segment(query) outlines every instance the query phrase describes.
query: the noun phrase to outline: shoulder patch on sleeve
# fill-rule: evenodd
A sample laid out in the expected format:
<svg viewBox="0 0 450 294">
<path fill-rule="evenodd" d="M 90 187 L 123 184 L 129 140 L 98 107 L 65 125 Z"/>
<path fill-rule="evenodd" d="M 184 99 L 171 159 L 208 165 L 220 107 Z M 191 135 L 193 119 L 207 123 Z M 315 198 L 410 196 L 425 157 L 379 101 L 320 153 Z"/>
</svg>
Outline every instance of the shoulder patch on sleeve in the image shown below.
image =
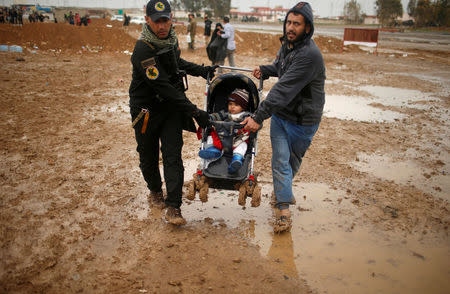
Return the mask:
<svg viewBox="0 0 450 294">
<path fill-rule="evenodd" d="M 152 65 L 146 68 L 146 75 L 149 79 L 154 80 L 158 78 L 159 77 L 159 73 L 158 69 L 154 66 Z"/>
<path fill-rule="evenodd" d="M 153 57 L 142 61 L 141 60 L 141 64 L 144 69 L 146 69 L 156 64 L 155 58 Z"/>
</svg>

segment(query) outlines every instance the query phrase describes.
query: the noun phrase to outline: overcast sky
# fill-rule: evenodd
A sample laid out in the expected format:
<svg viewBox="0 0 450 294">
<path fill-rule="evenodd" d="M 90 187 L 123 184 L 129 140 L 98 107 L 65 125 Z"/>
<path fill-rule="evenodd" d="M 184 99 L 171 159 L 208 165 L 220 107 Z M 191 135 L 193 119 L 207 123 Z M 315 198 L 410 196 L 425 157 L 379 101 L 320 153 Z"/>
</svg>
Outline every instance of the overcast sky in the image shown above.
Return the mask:
<svg viewBox="0 0 450 294">
<path fill-rule="evenodd" d="M 342 15 L 343 8 L 346 2 L 349 2 L 349 0 L 304 0 L 305 2 L 309 2 L 314 10 L 314 14 L 321 17 L 334 16 Z M 242 11 L 251 11 L 250 7 L 255 6 L 262 6 L 274 8 L 275 6 L 280 5 L 287 9 L 293 7 L 297 3 L 301 1 L 299 0 L 231 0 L 233 7 L 238 7 Z M 375 4 L 375 0 L 356 0 L 361 6 L 362 13 L 365 13 L 369 15 L 375 15 L 375 10 L 374 8 Z M 405 13 L 409 0 L 401 0 L 403 7 Z"/>
<path fill-rule="evenodd" d="M 14 3 L 26 4 L 24 3 L 35 4 L 40 3 L 41 5 L 75 7 L 95 7 L 118 8 L 129 8 L 133 7 L 140 8 L 149 0 L 0 0 L 0 5 L 8 6 Z M 351 0 L 305 0 L 310 3 L 314 11 L 314 15 L 322 17 L 336 16 L 342 15 L 343 8 L 346 2 Z M 231 0 L 232 7 L 236 7 L 241 11 L 246 12 L 251 11 L 250 7 L 255 6 L 262 6 L 274 8 L 275 6 L 280 5 L 287 9 L 292 7 L 301 0 Z M 370 15 L 375 15 L 374 5 L 375 7 L 375 0 L 356 0 L 361 6 L 362 13 Z M 406 12 L 407 5 L 410 0 L 401 0 L 402 2 L 404 12 Z"/>
</svg>

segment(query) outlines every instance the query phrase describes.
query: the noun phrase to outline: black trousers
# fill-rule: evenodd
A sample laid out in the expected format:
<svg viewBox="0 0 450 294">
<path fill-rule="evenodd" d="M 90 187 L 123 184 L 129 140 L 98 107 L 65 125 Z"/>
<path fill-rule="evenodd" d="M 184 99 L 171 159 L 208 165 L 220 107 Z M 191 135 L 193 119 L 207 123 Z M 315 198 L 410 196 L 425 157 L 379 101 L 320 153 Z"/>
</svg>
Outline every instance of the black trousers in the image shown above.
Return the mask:
<svg viewBox="0 0 450 294">
<path fill-rule="evenodd" d="M 135 135 L 137 143 L 137 152 L 139 153 L 140 167 L 144 178 L 150 191 L 158 192 L 162 190 L 162 184 L 159 166 L 159 151 L 161 146 L 162 160 L 163 164 L 164 178 L 166 185 L 167 196 L 165 201 L 166 205 L 179 208 L 182 202 L 182 188 L 184 180 L 184 169 L 181 155 L 183 143 L 182 131 L 183 129 L 183 115 L 179 112 L 162 112 L 150 113 L 146 131 L 143 135 L 141 131 L 144 121 L 144 116 L 135 126 Z M 138 116 L 140 109 L 134 109 L 133 107 L 131 111 L 132 121 Z"/>
</svg>

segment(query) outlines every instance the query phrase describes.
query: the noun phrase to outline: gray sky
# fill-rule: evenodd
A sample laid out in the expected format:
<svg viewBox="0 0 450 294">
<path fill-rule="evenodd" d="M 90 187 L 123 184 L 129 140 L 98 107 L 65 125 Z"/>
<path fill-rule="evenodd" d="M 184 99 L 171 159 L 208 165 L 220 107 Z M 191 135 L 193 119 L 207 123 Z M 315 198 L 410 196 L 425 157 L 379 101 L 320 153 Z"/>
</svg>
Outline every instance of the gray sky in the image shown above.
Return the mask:
<svg viewBox="0 0 450 294">
<path fill-rule="evenodd" d="M 149 1 L 147 0 L 0 0 L 0 5 L 8 6 L 14 3 L 17 3 L 26 4 L 24 3 L 35 4 L 61 6 L 86 7 L 126 8 L 137 7 L 135 8 L 140 8 Z M 342 15 L 343 7 L 348 0 L 302 0 L 310 3 L 316 16 L 326 17 L 329 16 L 337 16 Z M 285 8 L 291 8 L 301 0 L 231 0 L 232 6 L 240 9 L 238 10 L 248 12 L 252 6 L 266 6 L 273 8 L 277 5 L 281 5 Z M 375 0 L 356 0 L 361 6 L 362 12 L 371 15 L 375 14 L 374 6 Z M 405 13 L 409 0 L 401 0 Z"/>
<path fill-rule="evenodd" d="M 302 0 L 310 3 L 314 11 L 314 14 L 322 17 L 342 15 L 343 8 L 346 2 L 349 2 L 349 0 Z M 255 6 L 262 6 L 274 8 L 277 5 L 281 5 L 285 8 L 289 8 L 293 7 L 297 3 L 301 1 L 299 0 L 232 0 L 232 7 L 238 7 L 242 11 L 250 11 L 250 7 Z M 371 15 L 375 15 L 375 0 L 356 0 L 361 6 L 362 12 Z M 405 13 L 409 0 L 401 0 L 403 7 Z"/>
</svg>

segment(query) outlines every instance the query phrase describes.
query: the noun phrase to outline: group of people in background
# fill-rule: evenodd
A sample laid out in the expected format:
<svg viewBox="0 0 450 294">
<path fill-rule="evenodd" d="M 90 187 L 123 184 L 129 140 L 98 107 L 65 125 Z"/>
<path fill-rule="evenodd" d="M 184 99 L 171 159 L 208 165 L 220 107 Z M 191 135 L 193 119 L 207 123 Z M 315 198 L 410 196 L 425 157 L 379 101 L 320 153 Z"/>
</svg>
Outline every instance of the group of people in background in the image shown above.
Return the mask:
<svg viewBox="0 0 450 294">
<path fill-rule="evenodd" d="M 235 67 L 234 54 L 236 46 L 234 39 L 234 27 L 230 24 L 230 20 L 227 16 L 223 18 L 223 24 L 218 22 L 215 27 L 214 31 L 211 33 L 212 22 L 207 15 L 204 18 L 204 34 L 205 42 L 207 45 L 206 49 L 208 57 L 212 63 L 212 65 L 224 65 L 226 57 L 228 58 L 228 62 L 231 67 Z M 187 29 L 188 36 L 187 37 L 188 48 L 194 51 L 195 38 L 197 23 L 194 14 L 189 14 L 189 23 Z M 218 71 L 220 74 L 221 70 L 219 67 Z"/>
<path fill-rule="evenodd" d="M 11 7 L 0 7 L 0 23 L 10 24 L 17 25 L 23 25 L 23 17 L 28 18 L 29 23 L 40 22 L 44 22 L 46 19 L 49 20 L 51 16 L 53 16 L 53 20 L 56 24 L 57 21 L 54 13 L 49 13 L 53 15 L 50 15 L 47 13 L 43 13 L 42 11 L 26 9 L 22 7 L 13 6 Z"/>
<path fill-rule="evenodd" d="M 211 35 L 211 30 L 212 22 L 207 15 L 204 18 L 205 23 L 204 38 L 205 36 L 206 50 L 207 54 L 213 65 L 225 65 L 225 59 L 228 58 L 229 65 L 233 67 L 235 66 L 234 57 L 234 52 L 236 49 L 236 44 L 234 41 L 234 28 L 230 23 L 230 19 L 227 15 L 223 19 L 223 26 L 220 22 L 216 23 L 216 27 Z M 187 40 L 189 50 L 194 50 L 195 36 L 197 29 L 197 23 L 194 14 L 190 13 L 189 16 L 189 23 L 187 29 Z M 221 70 L 219 67 L 218 71 L 220 74 Z"/>
<path fill-rule="evenodd" d="M 86 14 L 86 15 L 82 17 L 81 18 L 79 13 L 72 14 L 74 13 L 72 11 L 68 12 L 70 13 L 64 14 L 64 20 L 70 24 L 73 25 L 81 26 L 82 25 L 87 26 L 90 21 L 89 15 Z"/>
<path fill-rule="evenodd" d="M 235 67 L 234 54 L 236 47 L 234 36 L 234 27 L 230 23 L 229 17 L 225 16 L 223 20 L 224 25 L 217 23 L 210 40 L 207 46 L 207 51 L 208 57 L 211 61 L 213 65 L 224 65 L 226 57 L 228 60 L 228 62 L 231 67 Z M 205 35 L 206 33 L 206 19 L 205 20 Z M 221 73 L 221 69 L 219 67 L 218 72 Z"/>
<path fill-rule="evenodd" d="M 17 24 L 22 25 L 23 23 L 23 13 L 21 9 L 17 9 L 13 7 L 12 8 L 4 7 L 5 8 L 0 8 L 0 23 L 4 23 Z"/>
</svg>

